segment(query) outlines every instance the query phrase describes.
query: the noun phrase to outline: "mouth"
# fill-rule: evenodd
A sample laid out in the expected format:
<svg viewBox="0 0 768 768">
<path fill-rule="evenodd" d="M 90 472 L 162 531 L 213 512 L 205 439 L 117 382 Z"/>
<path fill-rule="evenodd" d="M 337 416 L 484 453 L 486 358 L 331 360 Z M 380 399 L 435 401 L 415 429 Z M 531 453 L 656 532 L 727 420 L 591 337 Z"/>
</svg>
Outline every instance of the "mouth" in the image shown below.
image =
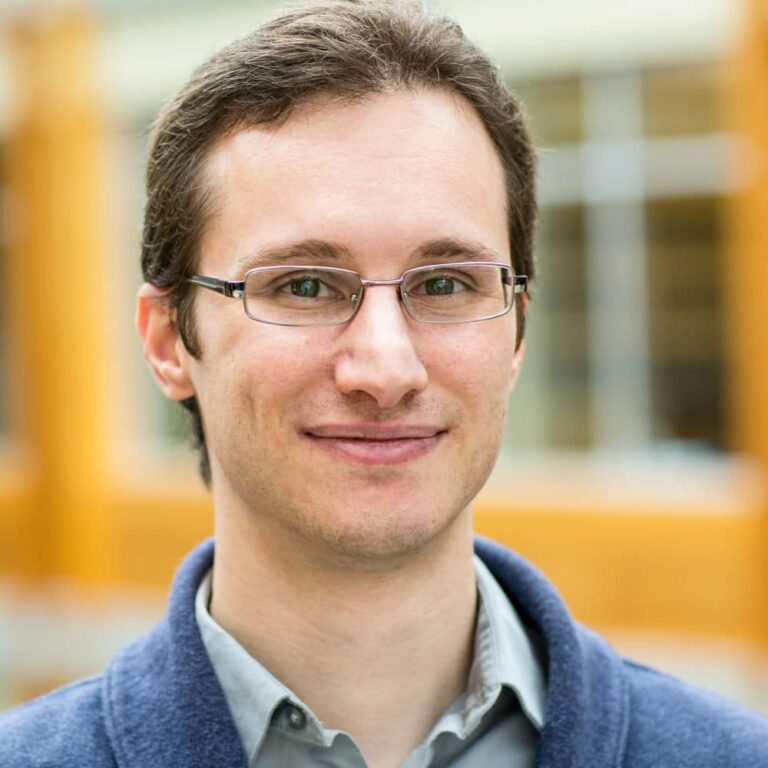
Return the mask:
<svg viewBox="0 0 768 768">
<path fill-rule="evenodd" d="M 433 451 L 448 431 L 429 425 L 407 425 L 357 424 L 355 425 L 323 425 L 306 430 L 303 434 L 316 447 L 339 458 L 363 465 L 391 465 L 405 463 L 421 457 Z"/>
</svg>

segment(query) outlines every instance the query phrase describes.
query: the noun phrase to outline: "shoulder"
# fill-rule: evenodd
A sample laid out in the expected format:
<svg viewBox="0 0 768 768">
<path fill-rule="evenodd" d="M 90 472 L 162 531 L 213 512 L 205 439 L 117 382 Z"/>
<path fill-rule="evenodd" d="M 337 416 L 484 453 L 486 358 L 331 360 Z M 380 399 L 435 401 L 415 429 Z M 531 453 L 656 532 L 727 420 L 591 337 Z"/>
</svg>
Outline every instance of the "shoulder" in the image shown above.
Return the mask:
<svg viewBox="0 0 768 768">
<path fill-rule="evenodd" d="M 688 766 L 720 768 L 755 768 L 768 766 L 768 718 L 734 704 L 709 691 L 690 685 L 668 675 L 624 658 L 623 663 L 628 683 L 629 713 L 627 740 L 627 752 L 638 757 L 637 766 Z"/>
<path fill-rule="evenodd" d="M 102 678 L 99 676 L 80 680 L 6 712 L 0 715 L 0 765 L 6 768 L 80 768 L 86 765 L 90 768 L 112 768 L 114 762 L 103 719 L 102 696 Z"/>
</svg>

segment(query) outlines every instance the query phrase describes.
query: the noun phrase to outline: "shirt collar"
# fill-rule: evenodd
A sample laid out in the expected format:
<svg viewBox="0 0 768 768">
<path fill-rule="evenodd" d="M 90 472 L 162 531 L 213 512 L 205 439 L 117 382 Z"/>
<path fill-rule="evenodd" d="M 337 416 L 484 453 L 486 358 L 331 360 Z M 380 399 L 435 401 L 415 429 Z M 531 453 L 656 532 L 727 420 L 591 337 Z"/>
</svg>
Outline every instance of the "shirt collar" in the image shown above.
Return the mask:
<svg viewBox="0 0 768 768">
<path fill-rule="evenodd" d="M 474 563 L 478 592 L 478 612 L 475 642 L 475 654 L 467 690 L 482 698 L 497 697 L 498 688 L 506 687 L 514 691 L 525 714 L 539 731 L 543 727 L 546 699 L 546 683 L 541 664 L 530 638 L 513 606 L 499 584 L 479 557 L 475 556 Z"/>
<path fill-rule="evenodd" d="M 284 702 L 289 701 L 299 704 L 295 696 L 260 664 L 228 633 L 211 617 L 209 610 L 211 591 L 212 570 L 210 569 L 199 585 L 195 600 L 195 615 L 205 647 L 223 691 L 246 755 L 249 761 L 260 745 L 276 711 Z"/>
<path fill-rule="evenodd" d="M 526 716 L 539 731 L 542 727 L 546 692 L 546 683 L 532 644 L 515 610 L 493 576 L 476 555 L 474 565 L 478 591 L 478 607 L 474 655 L 467 690 L 440 718 L 430 733 L 428 743 L 443 732 L 453 732 L 462 740 L 469 735 L 498 699 L 503 687 L 514 691 Z M 273 676 L 212 618 L 209 611 L 212 571 L 209 571 L 199 585 L 195 600 L 195 616 L 205 647 L 223 691 L 249 762 L 260 746 L 277 710 L 287 702 L 307 713 L 309 738 L 317 743 L 330 744 L 338 732 L 325 730 L 309 708 L 289 689 Z"/>
</svg>

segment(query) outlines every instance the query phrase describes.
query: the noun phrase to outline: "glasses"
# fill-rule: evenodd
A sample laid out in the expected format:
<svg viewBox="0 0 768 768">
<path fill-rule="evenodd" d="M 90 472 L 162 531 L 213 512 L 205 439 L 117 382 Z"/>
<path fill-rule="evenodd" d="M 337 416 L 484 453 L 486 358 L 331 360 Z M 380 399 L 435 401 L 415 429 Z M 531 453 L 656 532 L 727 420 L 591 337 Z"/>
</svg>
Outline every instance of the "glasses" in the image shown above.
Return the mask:
<svg viewBox="0 0 768 768">
<path fill-rule="evenodd" d="M 354 271 L 341 268 L 294 265 L 257 267 L 248 271 L 242 281 L 229 281 L 198 275 L 188 278 L 188 282 L 216 292 L 227 297 L 242 299 L 246 314 L 253 320 L 282 326 L 331 326 L 350 322 L 361 306 L 365 289 L 371 286 L 397 286 L 401 304 L 409 316 L 417 322 L 439 324 L 474 322 L 498 317 L 509 312 L 513 305 L 515 294 L 527 292 L 527 277 L 514 274 L 509 266 L 495 262 L 469 261 L 423 266 L 406 270 L 398 279 L 382 280 L 366 280 Z"/>
</svg>

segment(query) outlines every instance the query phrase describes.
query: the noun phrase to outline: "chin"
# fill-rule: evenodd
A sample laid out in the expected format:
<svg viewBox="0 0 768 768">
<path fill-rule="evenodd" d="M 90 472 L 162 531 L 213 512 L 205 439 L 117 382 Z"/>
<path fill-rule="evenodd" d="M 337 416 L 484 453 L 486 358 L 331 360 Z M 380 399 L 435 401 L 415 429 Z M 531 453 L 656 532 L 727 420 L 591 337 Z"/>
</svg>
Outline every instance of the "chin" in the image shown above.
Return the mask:
<svg viewBox="0 0 768 768">
<path fill-rule="evenodd" d="M 443 537 L 452 526 L 461 510 L 453 514 L 435 515 L 433 511 L 421 515 L 412 509 L 406 512 L 400 511 L 375 520 L 360 518 L 359 514 L 354 518 L 334 521 L 336 525 L 330 524 L 328 518 L 304 528 L 303 537 L 319 554 L 323 553 L 328 560 L 345 567 L 366 570 L 376 570 L 393 567 L 406 562 L 427 549 Z"/>
</svg>

